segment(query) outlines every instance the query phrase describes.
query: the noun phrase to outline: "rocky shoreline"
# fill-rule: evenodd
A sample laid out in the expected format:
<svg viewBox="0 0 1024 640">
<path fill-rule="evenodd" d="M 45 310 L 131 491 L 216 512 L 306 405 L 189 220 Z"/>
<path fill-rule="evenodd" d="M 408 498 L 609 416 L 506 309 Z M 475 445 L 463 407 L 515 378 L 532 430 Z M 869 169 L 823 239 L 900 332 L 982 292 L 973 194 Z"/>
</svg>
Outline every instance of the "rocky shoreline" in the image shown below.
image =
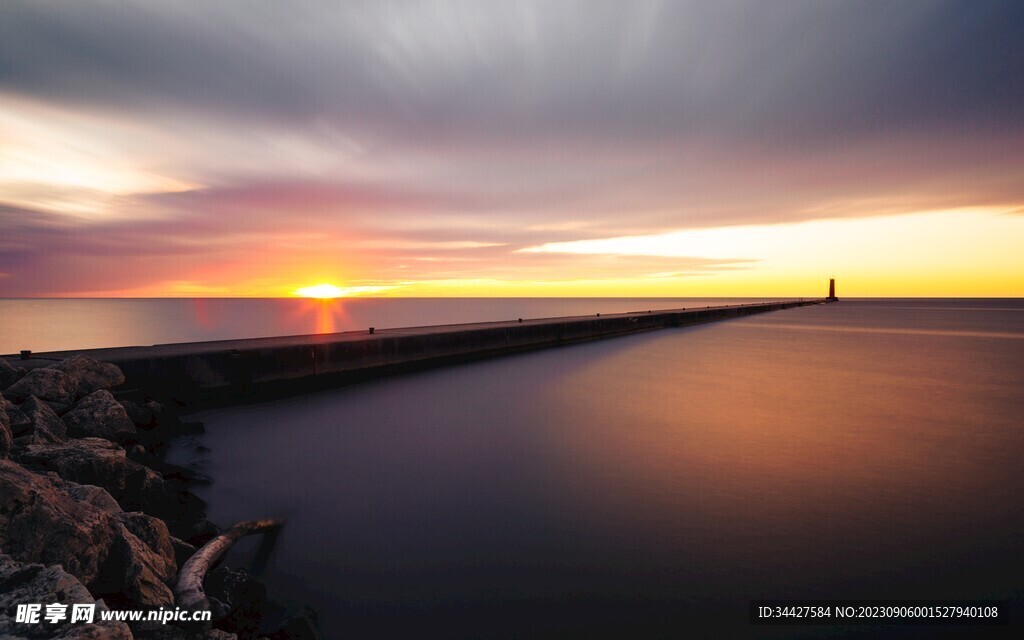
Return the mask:
<svg viewBox="0 0 1024 640">
<path fill-rule="evenodd" d="M 213 620 L 204 624 L 100 621 L 100 610 L 176 610 L 174 587 L 181 568 L 201 547 L 222 533 L 205 515 L 205 503 L 189 489 L 203 479 L 187 469 L 166 463 L 163 455 L 169 438 L 203 427 L 187 423 L 152 399 L 115 394 L 126 379 L 118 366 L 77 355 L 45 368 L 19 370 L 0 358 L 0 638 L 212 640 L 278 640 L 319 638 L 313 614 L 283 615 L 284 607 L 267 599 L 265 587 L 244 570 L 220 566 L 207 573 L 203 582 Z M 93 624 L 69 621 L 28 623 L 16 621 L 17 605 L 32 604 L 96 604 L 96 618 Z"/>
</svg>

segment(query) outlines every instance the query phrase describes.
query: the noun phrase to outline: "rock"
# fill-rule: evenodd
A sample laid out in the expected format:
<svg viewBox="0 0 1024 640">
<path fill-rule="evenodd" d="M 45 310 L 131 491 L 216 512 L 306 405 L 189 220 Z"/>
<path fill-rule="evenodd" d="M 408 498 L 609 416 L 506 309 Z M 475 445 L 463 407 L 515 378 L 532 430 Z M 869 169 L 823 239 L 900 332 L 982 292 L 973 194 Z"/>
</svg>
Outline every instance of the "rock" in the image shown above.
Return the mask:
<svg viewBox="0 0 1024 640">
<path fill-rule="evenodd" d="M 126 528 L 162 558 L 164 563 L 171 567 L 171 577 L 175 575 L 177 565 L 174 547 L 166 525 L 162 520 L 145 514 L 141 512 L 121 512 L 116 516 Z"/>
<path fill-rule="evenodd" d="M 208 573 L 204 585 L 207 596 L 227 605 L 227 615 L 218 621 L 214 615 L 216 626 L 244 637 L 253 637 L 258 628 L 264 603 L 266 599 L 266 588 L 243 569 L 236 570 L 220 567 Z"/>
<path fill-rule="evenodd" d="M 76 500 L 90 505 L 102 511 L 116 515 L 122 512 L 122 509 L 115 499 L 107 491 L 100 487 L 92 485 L 88 485 L 76 484 L 72 482 L 65 482 L 65 486 L 69 495 Z"/>
<path fill-rule="evenodd" d="M 157 416 L 162 412 L 163 408 L 159 403 L 149 400 L 142 404 L 136 403 L 129 400 L 123 400 L 121 403 L 129 417 L 136 426 L 146 429 L 150 429 L 157 426 Z"/>
<path fill-rule="evenodd" d="M 75 500 L 60 482 L 32 473 L 9 461 L 0 461 L 0 551 L 19 561 L 58 564 L 97 594 L 108 595 L 110 600 L 129 608 L 141 606 L 172 606 L 173 597 L 166 583 L 173 579 L 176 569 L 169 537 L 163 524 L 135 516 L 114 516 L 87 503 Z M 130 531 L 129 526 L 139 531 L 149 543 Z"/>
<path fill-rule="evenodd" d="M 51 409 L 56 415 L 61 416 L 68 412 L 72 407 L 74 405 L 50 401 L 44 401 Z"/>
<path fill-rule="evenodd" d="M 126 464 L 125 487 L 123 494 L 118 497 L 119 502 L 126 511 L 142 511 L 148 514 L 163 518 L 180 518 L 187 498 L 172 485 L 165 480 L 160 474 L 141 464 L 128 460 Z"/>
<path fill-rule="evenodd" d="M 107 390 L 98 390 L 85 397 L 76 404 L 73 409 L 63 416 L 63 420 L 67 427 L 67 432 L 73 437 L 99 437 L 118 442 L 124 442 L 134 437 L 137 432 L 134 424 L 129 417 L 121 403 L 117 402 Z"/>
<path fill-rule="evenodd" d="M 18 369 L 14 368 L 5 358 L 0 358 L 0 390 L 4 390 L 16 382 L 21 376 Z"/>
<path fill-rule="evenodd" d="M 2 395 L 0 395 L 0 459 L 6 459 L 10 457 L 11 450 L 13 446 L 13 439 L 10 427 L 10 419 L 6 411 L 5 402 Z"/>
<path fill-rule="evenodd" d="M 116 536 L 112 516 L 86 503 L 75 500 L 58 484 L 50 478 L 33 473 L 10 461 L 0 460 L 0 553 L 5 553 L 22 562 L 36 562 L 48 565 L 61 563 L 66 571 L 85 584 L 89 584 L 100 573 Z"/>
<path fill-rule="evenodd" d="M 25 400 L 19 409 L 29 420 L 28 428 L 13 434 L 18 440 L 19 447 L 31 444 L 59 444 L 65 442 L 67 434 L 65 424 L 47 403 L 33 396 Z"/>
<path fill-rule="evenodd" d="M 81 438 L 54 445 L 27 445 L 19 453 L 19 461 L 28 468 L 41 472 L 52 471 L 65 480 L 82 485 L 94 485 L 108 491 L 124 511 L 141 511 L 160 518 L 177 519 L 197 515 L 206 504 L 200 499 L 187 491 L 179 491 L 158 473 L 127 458 L 124 449 L 112 442 L 99 438 Z"/>
<path fill-rule="evenodd" d="M 64 571 L 59 565 L 25 564 L 5 555 L 0 555 L 0 638 L 45 638 L 111 640 L 131 640 L 133 636 L 125 622 L 102 621 L 98 612 L 108 610 L 102 600 L 97 602 L 78 579 Z M 45 605 L 54 602 L 67 605 L 69 615 L 74 604 L 95 604 L 93 623 L 70 622 L 70 614 L 67 620 L 53 624 L 42 621 L 37 624 L 16 623 L 15 616 L 17 605 L 35 603 Z"/>
<path fill-rule="evenodd" d="M 184 486 L 201 485 L 207 485 L 212 483 L 212 478 L 196 468 L 188 466 L 183 466 L 170 463 L 160 460 L 154 460 L 154 467 L 160 470 L 165 479 L 176 481 Z"/>
<path fill-rule="evenodd" d="M 4 393 L 6 398 L 16 403 L 21 403 L 33 396 L 45 401 L 71 405 L 74 400 L 74 383 L 70 377 L 62 371 L 48 368 L 30 370 L 25 376 L 6 389 Z"/>
<path fill-rule="evenodd" d="M 123 372 L 114 364 L 102 362 L 82 355 L 75 355 L 51 366 L 49 369 L 64 372 L 72 383 L 71 389 L 75 398 L 81 398 L 101 389 L 109 389 L 124 383 L 125 379 Z"/>
<path fill-rule="evenodd" d="M 115 529 L 114 541 L 110 548 L 110 552 L 100 574 L 89 586 L 92 592 L 100 595 L 117 608 L 158 607 L 171 607 L 174 602 L 173 595 L 168 585 L 176 571 L 173 560 L 173 550 L 166 556 L 152 548 L 128 529 L 122 522 Z"/>
<path fill-rule="evenodd" d="M 176 537 L 171 537 L 170 539 L 173 547 L 176 564 L 179 570 L 190 557 L 197 551 L 198 548 Z"/>
<path fill-rule="evenodd" d="M 12 436 L 16 437 L 28 431 L 32 425 L 31 421 L 18 406 L 8 400 L 4 399 L 2 402 L 9 420 Z"/>
<path fill-rule="evenodd" d="M 79 484 L 94 485 L 106 490 L 117 500 L 124 494 L 128 462 L 123 449 L 115 443 L 99 438 L 71 439 L 62 444 L 51 444 L 29 445 L 20 453 L 19 459 L 25 466 L 38 471 L 53 471 L 62 478 Z"/>
<path fill-rule="evenodd" d="M 181 539 L 191 545 L 200 547 L 222 533 L 216 524 L 205 518 L 199 518 L 194 520 L 186 519 L 171 520 L 167 522 L 170 531 L 172 535 Z"/>
</svg>

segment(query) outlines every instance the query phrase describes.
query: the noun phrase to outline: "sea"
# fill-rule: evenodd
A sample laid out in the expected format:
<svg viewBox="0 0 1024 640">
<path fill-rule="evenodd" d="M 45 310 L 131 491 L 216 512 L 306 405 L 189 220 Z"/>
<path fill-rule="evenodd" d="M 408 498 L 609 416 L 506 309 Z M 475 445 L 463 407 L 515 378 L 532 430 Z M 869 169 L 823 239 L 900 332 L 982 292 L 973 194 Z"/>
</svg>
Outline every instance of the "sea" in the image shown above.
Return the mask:
<svg viewBox="0 0 1024 640">
<path fill-rule="evenodd" d="M 1024 299 L 845 299 L 838 302 L 532 352 L 408 374 L 290 398 L 206 410 L 190 416 L 205 423 L 205 433 L 176 439 L 169 455 L 213 478 L 199 493 L 208 501 L 210 517 L 223 527 L 242 519 L 275 516 L 287 521 L 270 549 L 254 538 L 237 545 L 228 563 L 258 570 L 275 598 L 293 608 L 312 606 L 328 638 L 668 637 L 673 638 L 990 637 L 1009 628 L 970 626 L 752 626 L 749 605 L 757 599 L 989 600 L 1021 619 L 1024 583 Z M 271 331 L 308 332 L 310 319 L 297 301 L 160 301 L 47 301 L 20 316 L 19 336 L 4 335 L 4 348 L 96 346 L 107 337 L 121 344 L 234 337 Z M 352 301 L 333 327 L 422 324 L 696 306 L 715 300 L 572 300 Z M 60 336 L 24 319 L 46 306 L 46 315 L 63 309 Z"/>
</svg>

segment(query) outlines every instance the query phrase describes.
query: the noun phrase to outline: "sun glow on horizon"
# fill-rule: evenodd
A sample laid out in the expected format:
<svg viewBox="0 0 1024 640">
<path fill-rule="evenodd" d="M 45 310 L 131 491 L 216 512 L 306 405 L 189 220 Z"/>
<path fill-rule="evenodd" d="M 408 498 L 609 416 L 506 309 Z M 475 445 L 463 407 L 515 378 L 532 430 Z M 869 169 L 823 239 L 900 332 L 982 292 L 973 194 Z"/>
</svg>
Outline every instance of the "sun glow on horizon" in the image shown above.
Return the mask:
<svg viewBox="0 0 1024 640">
<path fill-rule="evenodd" d="M 293 292 L 293 296 L 314 299 L 332 299 L 350 297 L 355 297 L 383 292 L 398 288 L 400 285 L 375 285 L 340 287 L 327 283 L 298 288 Z"/>
<path fill-rule="evenodd" d="M 315 285 L 304 287 L 298 289 L 293 293 L 299 297 L 322 299 L 330 299 L 347 296 L 346 290 L 331 284 L 323 283 Z"/>
</svg>

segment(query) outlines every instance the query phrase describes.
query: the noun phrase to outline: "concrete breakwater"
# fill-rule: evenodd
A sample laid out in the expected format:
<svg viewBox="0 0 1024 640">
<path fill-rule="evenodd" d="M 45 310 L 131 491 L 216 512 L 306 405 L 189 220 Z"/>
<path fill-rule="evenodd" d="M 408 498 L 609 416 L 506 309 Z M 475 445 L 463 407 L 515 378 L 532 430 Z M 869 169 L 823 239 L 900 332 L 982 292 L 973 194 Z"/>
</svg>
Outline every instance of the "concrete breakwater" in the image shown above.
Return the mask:
<svg viewBox="0 0 1024 640">
<path fill-rule="evenodd" d="M 539 319 L 516 319 L 510 321 L 361 331 L 340 333 L 42 353 L 5 356 L 11 364 L 29 368 L 46 366 L 77 353 L 117 365 L 123 370 L 131 387 L 148 395 L 188 403 L 244 397 L 254 392 L 287 393 L 435 366 L 646 331 L 697 324 L 825 302 L 815 299 L 686 309 L 647 311 L 618 314 Z"/>
</svg>

